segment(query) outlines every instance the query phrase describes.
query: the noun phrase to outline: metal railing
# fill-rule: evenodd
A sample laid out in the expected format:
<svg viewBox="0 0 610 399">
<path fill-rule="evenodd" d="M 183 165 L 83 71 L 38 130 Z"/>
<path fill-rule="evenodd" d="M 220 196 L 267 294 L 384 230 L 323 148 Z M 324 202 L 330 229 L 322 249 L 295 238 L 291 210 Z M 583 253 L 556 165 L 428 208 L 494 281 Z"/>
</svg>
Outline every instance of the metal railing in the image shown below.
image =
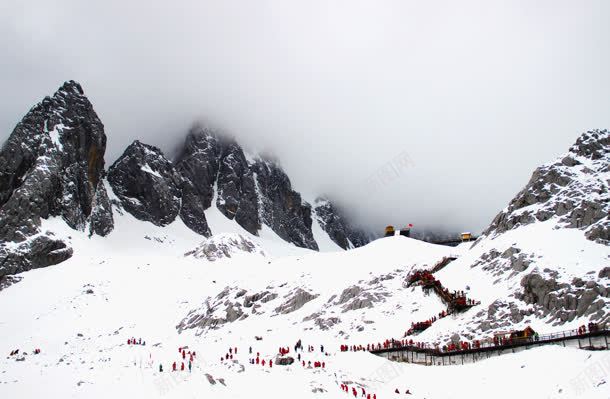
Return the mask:
<svg viewBox="0 0 610 399">
<path fill-rule="evenodd" d="M 536 336 L 499 339 L 496 341 L 492 339 L 481 340 L 477 346 L 471 344 L 468 348 L 464 349 L 458 346 L 452 350 L 443 349 L 438 347 L 432 347 L 428 344 L 421 342 L 419 346 L 415 345 L 402 345 L 401 341 L 395 340 L 385 348 L 369 350 L 369 352 L 376 354 L 405 351 L 412 351 L 418 353 L 425 353 L 434 356 L 449 356 L 457 354 L 463 354 L 515 348 L 525 346 L 540 346 L 546 344 L 577 339 L 586 339 L 596 337 L 606 337 L 606 341 L 605 349 L 608 349 L 608 342 L 607 337 L 610 336 L 610 329 L 606 328 L 599 328 L 595 330 L 581 333 L 576 329 Z"/>
</svg>

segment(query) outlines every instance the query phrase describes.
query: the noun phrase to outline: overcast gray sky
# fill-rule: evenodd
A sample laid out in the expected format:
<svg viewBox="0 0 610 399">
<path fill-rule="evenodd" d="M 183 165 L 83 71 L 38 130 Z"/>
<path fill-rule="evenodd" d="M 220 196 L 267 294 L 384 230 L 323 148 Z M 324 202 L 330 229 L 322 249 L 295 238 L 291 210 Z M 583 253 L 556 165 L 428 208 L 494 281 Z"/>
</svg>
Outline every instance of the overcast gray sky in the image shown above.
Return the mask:
<svg viewBox="0 0 610 399">
<path fill-rule="evenodd" d="M 3 0 L 0 5 L 0 138 L 3 142 L 29 108 L 67 79 L 79 80 L 105 125 L 108 138 L 108 166 L 136 138 L 171 152 L 195 119 L 206 119 L 236 135 L 247 147 L 275 151 L 296 188 L 310 198 L 323 191 L 343 201 L 359 220 L 380 228 L 389 224 L 477 231 L 485 227 L 527 181 L 535 167 L 564 152 L 583 130 L 610 127 L 610 1 L 390 1 L 328 0 L 286 1 L 181 0 L 167 1 Z"/>
</svg>

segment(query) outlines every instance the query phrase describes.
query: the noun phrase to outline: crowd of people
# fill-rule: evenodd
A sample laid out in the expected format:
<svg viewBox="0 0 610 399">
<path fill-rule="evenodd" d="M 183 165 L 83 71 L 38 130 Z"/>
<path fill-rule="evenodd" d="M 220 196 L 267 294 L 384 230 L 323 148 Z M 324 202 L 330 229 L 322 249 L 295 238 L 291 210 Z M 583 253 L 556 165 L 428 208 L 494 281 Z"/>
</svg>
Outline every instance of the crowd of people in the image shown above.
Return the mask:
<svg viewBox="0 0 610 399">
<path fill-rule="evenodd" d="M 178 351 L 180 355 L 178 356 L 183 360 L 174 361 L 172 364 L 172 371 L 174 372 L 181 371 L 185 371 L 187 367 L 189 372 L 193 371 L 192 370 L 193 364 L 196 358 L 196 352 L 189 350 L 187 352 L 188 347 L 179 347 Z M 159 365 L 159 372 L 164 372 L 163 364 L 161 362 Z M 177 363 L 180 362 L 180 364 Z"/>
<path fill-rule="evenodd" d="M 581 325 L 583 326 L 579 327 L 578 332 L 579 335 L 585 334 L 588 332 L 596 332 L 599 330 L 599 326 L 597 323 L 591 322 L 586 326 L 587 325 Z"/>
<path fill-rule="evenodd" d="M 358 397 L 358 392 L 359 390 L 355 387 L 351 387 L 351 390 L 349 386 L 349 385 L 342 383 L 340 386 L 342 391 L 348 394 L 351 392 L 354 397 Z M 377 397 L 375 393 L 371 394 L 372 393 L 367 393 L 364 387 L 360 387 L 361 393 L 361 397 L 363 397 L 367 399 L 377 399 Z"/>
<path fill-rule="evenodd" d="M 447 313 L 451 313 L 451 311 L 460 311 L 481 303 L 467 297 L 464 291 L 455 290 L 451 292 L 441 284 L 439 280 L 437 280 L 429 270 L 416 270 L 408 277 L 407 284 L 409 287 L 419 281 L 424 289 L 433 289 L 446 304 L 449 308 Z"/>
<path fill-rule="evenodd" d="M 145 346 L 146 344 L 146 342 L 141 339 L 143 338 L 138 338 L 137 341 L 134 337 L 127 339 L 127 344 L 130 345 L 141 345 Z"/>
</svg>

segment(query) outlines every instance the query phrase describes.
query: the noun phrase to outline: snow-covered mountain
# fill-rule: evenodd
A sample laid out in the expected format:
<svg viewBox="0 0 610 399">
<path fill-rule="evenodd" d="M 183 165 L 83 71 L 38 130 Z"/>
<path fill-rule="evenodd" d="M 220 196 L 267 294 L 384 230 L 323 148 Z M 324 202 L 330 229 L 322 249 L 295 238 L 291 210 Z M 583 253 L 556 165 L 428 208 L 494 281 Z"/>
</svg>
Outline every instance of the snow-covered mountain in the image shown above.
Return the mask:
<svg viewBox="0 0 610 399">
<path fill-rule="evenodd" d="M 103 125 L 78 83 L 69 80 L 52 97 L 48 97 L 31 109 L 17 126 L 0 152 L 0 277 L 31 269 L 57 264 L 71 257 L 74 250 L 52 232 L 41 230 L 41 220 L 56 216 L 61 216 L 72 229 L 102 236 L 112 234 L 114 213 L 126 212 L 158 226 L 165 226 L 179 218 L 192 230 L 206 238 L 223 231 L 211 231 L 205 212 L 213 207 L 254 236 L 259 236 L 263 226 L 267 226 L 282 239 L 299 247 L 319 250 L 319 244 L 313 236 L 318 223 L 337 245 L 345 249 L 366 244 L 371 237 L 350 226 L 351 242 L 337 237 L 337 225 L 328 220 L 346 218 L 327 206 L 321 209 L 321 216 L 293 189 L 289 178 L 276 161 L 246 154 L 236 141 L 201 126 L 194 127 L 187 136 L 182 150 L 176 161 L 169 160 L 160 149 L 135 140 L 108 169 L 106 185 L 105 157 L 106 137 Z M 108 190 L 116 200 L 110 204 Z"/>
<path fill-rule="evenodd" d="M 538 169 L 528 184 L 494 220 L 478 241 L 448 248 L 401 236 L 369 240 L 330 202 L 321 198 L 309 205 L 294 188 L 276 161 L 246 154 L 237 143 L 203 127 L 194 128 L 186 138 L 183 152 L 174 160 L 167 159 L 160 149 L 135 141 L 103 176 L 103 148 L 87 136 L 104 132 L 78 85 L 69 81 L 43 108 L 35 107 L 14 132 L 0 154 L 2 206 L 0 213 L 2 226 L 24 224 L 19 234 L 2 233 L 1 274 L 20 274 L 0 279 L 0 345 L 7 354 L 19 348 L 19 354 L 0 358 L 0 396 L 5 397 L 211 397 L 328 398 L 342 396 L 341 383 L 384 399 L 409 389 L 415 398 L 609 397 L 607 352 L 590 352 L 556 346 L 537 348 L 464 366 L 434 367 L 395 363 L 366 352 L 340 352 L 339 346 L 382 342 L 388 338 L 404 338 L 411 325 L 447 311 L 447 303 L 410 282 L 416 270 L 430 270 L 446 289 L 462 291 L 476 302 L 468 308 L 439 319 L 423 332 L 406 337 L 432 346 L 474 339 L 489 339 L 494 333 L 530 326 L 544 334 L 608 321 L 610 251 L 608 239 L 609 132 L 585 132 L 565 156 Z M 314 349 L 299 353 L 304 364 L 278 365 L 278 347 L 293 349 L 298 340 Z M 185 347 L 197 353 L 191 371 L 170 371 L 173 363 L 189 362 L 176 349 Z M 45 121 L 58 113 L 63 115 L 61 130 Z M 62 244 L 61 248 L 35 246 L 36 239 Z M 73 114 L 72 102 L 80 103 L 86 118 Z M 79 149 L 73 159 L 62 153 L 71 145 Z M 142 338 L 146 345 L 126 344 L 131 337 Z M 267 361 L 266 366 L 250 363 L 256 356 Z M 578 379 L 587 372 L 584 389 Z"/>
<path fill-rule="evenodd" d="M 72 249 L 50 232 L 40 230 L 41 219 L 60 215 L 71 228 L 103 236 L 111 232 L 113 224 L 112 213 L 103 181 L 106 138 L 103 125 L 77 82 L 70 81 L 65 83 L 52 97 L 48 97 L 31 109 L 14 130 L 0 152 L 0 276 L 55 264 L 63 261 L 72 255 Z"/>
<path fill-rule="evenodd" d="M 465 313 L 461 327 L 455 332 L 455 325 L 440 321 L 422 335 L 434 339 L 441 339 L 453 333 L 460 332 L 469 338 L 488 335 L 494 331 L 531 325 L 541 330 L 564 329 L 592 322 L 604 324 L 610 320 L 610 280 L 610 235 L 610 133 L 606 130 L 596 130 L 583 133 L 567 153 L 535 170 L 528 183 L 494 219 L 489 227 L 464 255 L 436 275 L 450 287 L 468 292 L 481 301 L 481 305 Z"/>
</svg>

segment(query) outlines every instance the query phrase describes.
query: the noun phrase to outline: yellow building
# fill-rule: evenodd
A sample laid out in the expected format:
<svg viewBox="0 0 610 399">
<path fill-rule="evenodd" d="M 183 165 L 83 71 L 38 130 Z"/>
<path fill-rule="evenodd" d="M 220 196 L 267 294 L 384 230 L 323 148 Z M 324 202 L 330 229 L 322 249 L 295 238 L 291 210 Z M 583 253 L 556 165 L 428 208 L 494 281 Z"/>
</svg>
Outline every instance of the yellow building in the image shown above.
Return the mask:
<svg viewBox="0 0 610 399">
<path fill-rule="evenodd" d="M 394 236 L 395 234 L 395 230 L 393 226 L 391 225 L 390 225 L 385 228 L 385 236 Z"/>
</svg>

